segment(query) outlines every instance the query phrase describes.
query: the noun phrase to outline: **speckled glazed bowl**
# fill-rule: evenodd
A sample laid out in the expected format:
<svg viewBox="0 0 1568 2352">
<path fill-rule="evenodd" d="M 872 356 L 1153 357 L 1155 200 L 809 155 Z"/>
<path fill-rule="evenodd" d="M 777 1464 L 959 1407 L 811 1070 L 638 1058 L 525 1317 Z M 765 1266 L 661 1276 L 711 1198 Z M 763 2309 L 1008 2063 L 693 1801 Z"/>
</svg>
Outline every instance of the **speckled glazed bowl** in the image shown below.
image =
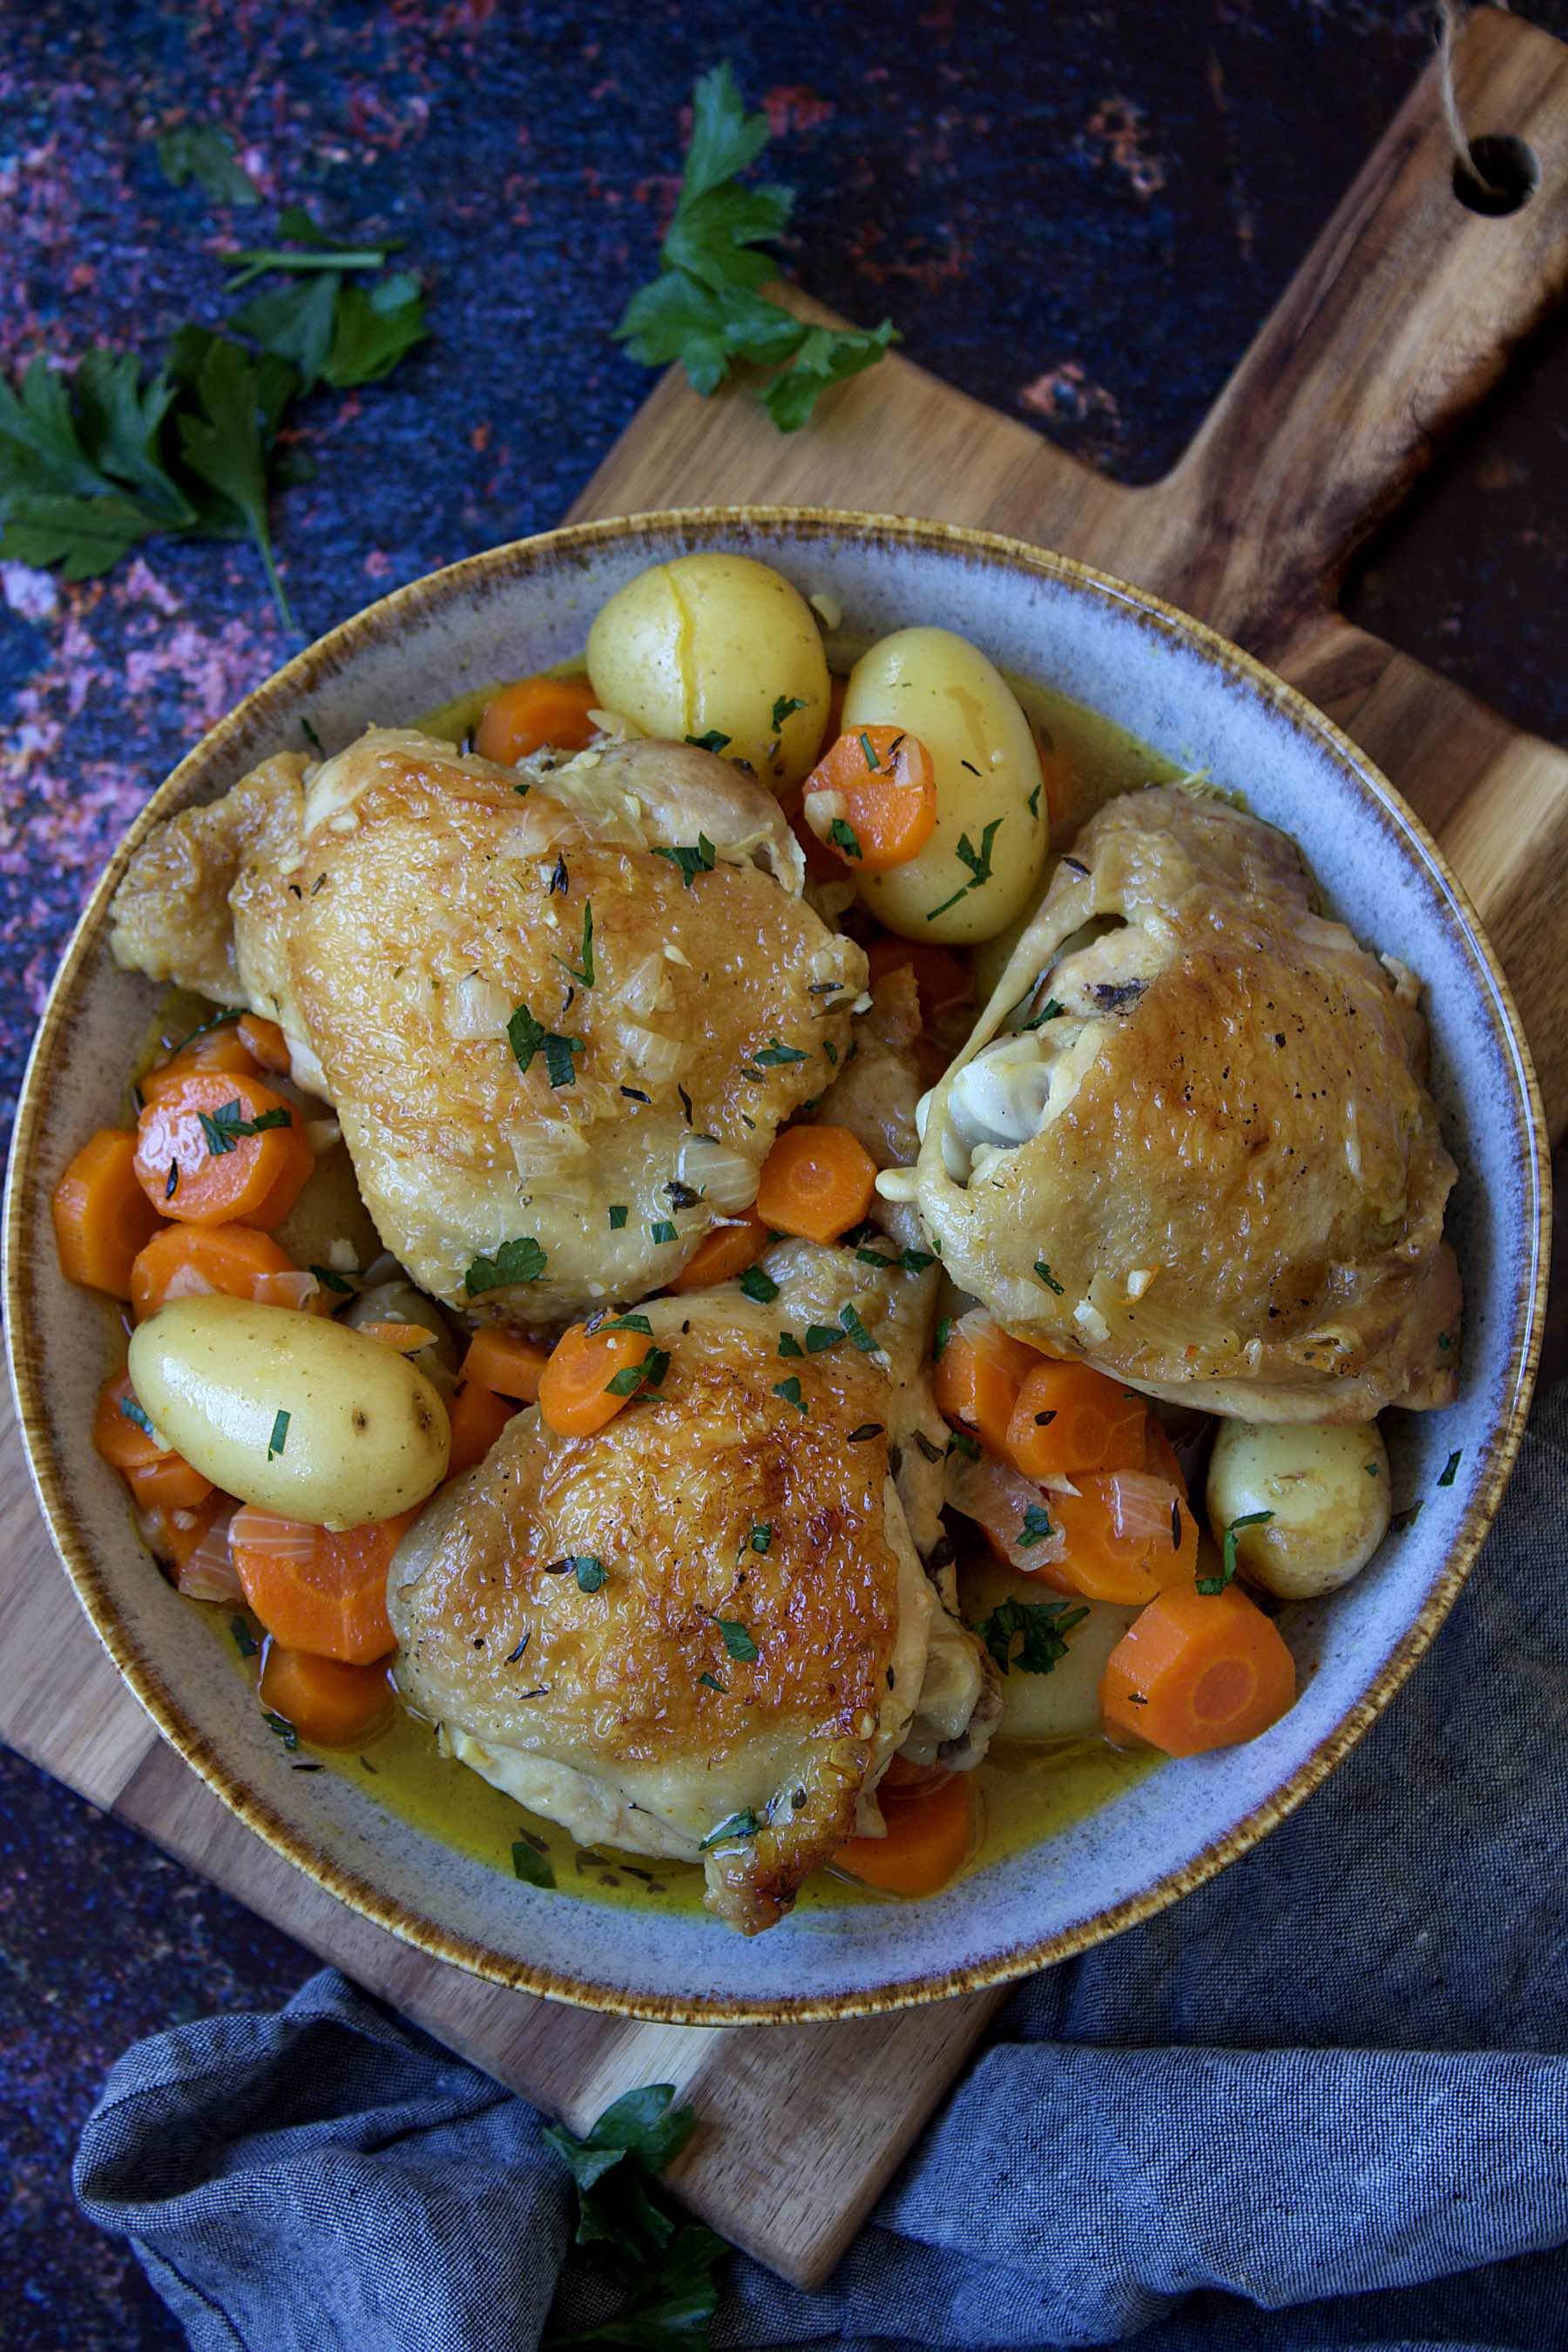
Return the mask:
<svg viewBox="0 0 1568 2352">
<path fill-rule="evenodd" d="M 94 893 L 49 1000 L 26 1083 L 7 1209 L 7 1302 L 14 1369 L 35 1476 L 68 1575 L 117 1665 L 169 1740 L 254 1831 L 340 1897 L 424 1948 L 506 1983 L 595 2007 L 690 2021 L 791 2021 L 873 2011 L 1025 1975 L 1152 1913 L 1240 1854 L 1321 1782 L 1390 1698 L 1438 1628 L 1480 1546 L 1513 1460 L 1532 1378 L 1541 1307 L 1546 1182 L 1540 1106 L 1509 990 L 1464 897 L 1425 831 L 1354 747 L 1275 677 L 1185 617 L 1114 580 L 1020 543 L 920 522 L 754 508 L 656 515 L 565 530 L 482 554 L 385 598 L 292 661 L 200 742 L 155 797 Z M 224 791 L 269 750 L 300 743 L 303 719 L 333 748 L 370 722 L 399 723 L 468 688 L 577 653 L 598 604 L 649 562 L 709 548 L 740 549 L 777 565 L 808 593 L 830 590 L 857 637 L 930 620 L 967 634 L 1003 667 L 1078 697 L 1182 764 L 1202 769 L 1298 836 L 1337 910 L 1363 938 L 1415 967 L 1428 987 L 1436 1090 L 1460 1175 L 1449 1217 L 1468 1292 L 1462 1391 L 1446 1413 L 1387 1416 L 1396 1507 L 1424 1506 L 1352 1587 L 1289 1622 L 1303 1692 L 1283 1721 L 1250 1746 L 1158 1769 L 1058 1838 L 977 1870 L 926 1902 L 812 1909 L 749 1943 L 706 1918 L 644 1915 L 521 1885 L 433 1841 L 337 1775 L 294 1775 L 238 1675 L 216 1670 L 211 1631 L 169 1588 L 132 1535 L 118 1481 L 91 1450 L 88 1424 L 103 1363 L 102 1308 L 56 1272 L 47 1196 L 65 1161 L 93 1127 L 121 1118 L 120 1076 L 156 1002 L 154 990 L 113 970 L 105 945 L 109 898 L 150 820 Z"/>
</svg>

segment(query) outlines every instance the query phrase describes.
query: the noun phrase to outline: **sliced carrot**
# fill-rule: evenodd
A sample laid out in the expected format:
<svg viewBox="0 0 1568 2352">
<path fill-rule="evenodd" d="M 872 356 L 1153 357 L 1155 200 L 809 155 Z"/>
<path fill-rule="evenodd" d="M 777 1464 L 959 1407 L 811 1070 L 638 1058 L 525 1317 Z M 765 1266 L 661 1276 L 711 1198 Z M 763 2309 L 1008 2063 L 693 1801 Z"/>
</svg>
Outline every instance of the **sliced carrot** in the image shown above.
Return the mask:
<svg viewBox="0 0 1568 2352">
<path fill-rule="evenodd" d="M 139 1123 L 134 1173 L 149 1202 L 176 1222 L 206 1223 L 236 1221 L 265 1227 L 284 1216 L 314 1168 L 314 1158 L 298 1111 L 258 1079 L 242 1073 L 194 1072 L 144 1108 Z"/>
<path fill-rule="evenodd" d="M 205 1501 L 193 1507 L 153 1508 L 144 1513 L 141 1523 L 143 1538 L 155 1555 L 173 1568 L 175 1589 L 184 1592 L 193 1560 L 215 1522 L 233 1506 L 230 1498 L 215 1489 Z M 202 1589 L 189 1597 L 214 1598 L 210 1590 Z M 202 1584 L 199 1575 L 192 1580 Z"/>
<path fill-rule="evenodd" d="M 938 944 L 909 941 L 893 933 L 882 932 L 866 949 L 872 986 L 892 971 L 907 967 L 913 970 L 918 985 L 921 1014 L 928 1025 L 972 1001 L 973 992 L 973 969 L 970 961 Z"/>
<path fill-rule="evenodd" d="M 738 1222 L 716 1227 L 704 1236 L 681 1271 L 666 1286 L 670 1292 L 680 1293 L 736 1278 L 754 1264 L 769 1243 L 769 1229 L 753 1207 L 742 1213 Z"/>
<path fill-rule="evenodd" d="M 258 1070 L 258 1061 L 241 1037 L 237 1025 L 226 1024 L 194 1039 L 172 1057 L 146 1073 L 137 1084 L 143 1105 L 163 1099 L 192 1075 L 205 1072 L 222 1072 L 255 1076 Z"/>
<path fill-rule="evenodd" d="M 135 1319 L 141 1321 L 170 1298 L 216 1292 L 246 1299 L 280 1303 L 270 1277 L 300 1272 L 279 1244 L 253 1226 L 237 1223 L 214 1225 L 170 1225 L 156 1233 L 137 1255 L 131 1271 L 130 1295 Z"/>
<path fill-rule="evenodd" d="M 939 1411 L 951 1422 L 959 1422 L 974 1430 L 991 1453 L 1005 1456 L 1009 1431 L 1022 1386 L 1040 1360 L 1030 1347 L 1008 1336 L 983 1308 L 965 1313 L 948 1333 L 932 1371 L 933 1394 Z"/>
<path fill-rule="evenodd" d="M 460 1374 L 465 1381 L 474 1382 L 496 1395 L 529 1404 L 536 1401 L 548 1351 L 538 1344 L 496 1326 L 485 1326 L 474 1335 L 465 1356 Z"/>
<path fill-rule="evenodd" d="M 122 1473 L 138 1505 L 144 1509 L 194 1510 L 214 1493 L 214 1483 L 172 1449 L 149 1463 L 126 1466 Z"/>
<path fill-rule="evenodd" d="M 136 1164 L 137 1138 L 130 1130 L 100 1129 L 74 1156 L 56 1186 L 51 1204 L 59 1265 L 67 1279 L 123 1299 L 130 1297 L 132 1268 L 137 1255 L 159 1227 L 160 1216 L 139 1181 Z"/>
<path fill-rule="evenodd" d="M 923 848 L 936 828 L 937 799 L 934 769 L 929 751 L 916 736 L 890 725 L 870 725 L 841 732 L 805 780 L 802 809 L 809 826 L 855 874 L 883 872 L 908 862 Z"/>
<path fill-rule="evenodd" d="M 928 1793 L 954 1777 L 951 1768 L 936 1764 L 918 1765 L 896 1754 L 889 1761 L 879 1788 L 883 1799 L 895 1795 L 901 1802 L 918 1794 Z"/>
<path fill-rule="evenodd" d="M 541 1376 L 537 1404 L 542 1420 L 559 1435 L 576 1436 L 590 1434 L 605 1425 L 644 1384 L 635 1374 L 649 1356 L 660 1353 L 647 1332 L 580 1324 L 569 1328 L 556 1343 Z"/>
<path fill-rule="evenodd" d="M 1151 1476 L 1127 1483 L 1125 1474 L 1097 1474 L 1076 1478 L 1077 1495 L 1055 1494 L 1049 1498 L 1068 1544 L 1064 1556 L 1055 1563 L 1053 1579 L 1093 1600 L 1132 1605 L 1151 1601 L 1162 1590 L 1194 1577 L 1199 1532 L 1194 1516 L 1173 1485 Z"/>
<path fill-rule="evenodd" d="M 762 1171 L 754 1208 L 765 1228 L 826 1244 L 865 1219 L 875 1192 L 876 1165 L 851 1131 L 836 1126 L 803 1124 L 786 1129 L 777 1136 Z"/>
<path fill-rule="evenodd" d="M 283 1031 L 276 1023 L 252 1013 L 243 1015 L 237 1025 L 238 1036 L 260 1068 L 284 1074 L 290 1072 L 291 1055 Z"/>
<path fill-rule="evenodd" d="M 586 677 L 565 678 L 534 676 L 501 688 L 486 706 L 475 736 L 475 749 L 482 758 L 507 766 L 546 746 L 578 751 L 587 747 L 596 731 L 590 715 L 597 701 Z"/>
<path fill-rule="evenodd" d="M 1086 1472 L 1143 1468 L 1149 1409 L 1144 1398 L 1126 1390 L 1121 1382 L 1082 1363 L 1040 1360 L 1029 1371 L 1017 1394 L 1005 1436 L 1005 1453 L 1023 1475 L 1037 1480 L 1055 1474 L 1069 1477 Z"/>
<path fill-rule="evenodd" d="M 387 1572 L 397 1542 L 416 1514 L 411 1512 L 340 1531 L 331 1531 L 245 1505 L 237 1512 L 230 1531 L 231 1557 L 247 1603 L 267 1631 L 289 1646 L 362 1665 L 386 1654 L 395 1646 L 385 1604 Z"/>
<path fill-rule="evenodd" d="M 392 1694 L 384 1667 L 370 1664 L 354 1664 L 287 1647 L 273 1640 L 267 1643 L 257 1693 L 263 1709 L 287 1722 L 304 1738 L 322 1747 L 358 1747 L 377 1728 L 392 1706 Z"/>
<path fill-rule="evenodd" d="M 401 1354 L 410 1355 L 431 1344 L 435 1336 L 426 1325 L 399 1320 L 370 1319 L 356 1326 L 362 1334 Z"/>
<path fill-rule="evenodd" d="M 853 1838 L 839 1847 L 834 1857 L 837 1866 L 882 1891 L 910 1896 L 927 1895 L 940 1889 L 959 1871 L 974 1846 L 977 1829 L 977 1805 L 971 1774 L 958 1774 L 906 1800 L 890 1791 L 883 1806 L 888 1832 L 885 1838 Z"/>
<path fill-rule="evenodd" d="M 1101 1686 L 1101 1706 L 1107 1728 L 1181 1757 L 1251 1740 L 1287 1712 L 1296 1696 L 1296 1669 L 1290 1652 L 1274 1623 L 1234 1584 L 1210 1596 L 1186 1582 L 1163 1592 L 1143 1610 L 1110 1655 Z"/>
<path fill-rule="evenodd" d="M 450 1444 L 447 1477 L 467 1472 L 486 1456 L 518 1409 L 511 1400 L 490 1390 L 477 1380 L 462 1379 L 449 1402 Z"/>
</svg>

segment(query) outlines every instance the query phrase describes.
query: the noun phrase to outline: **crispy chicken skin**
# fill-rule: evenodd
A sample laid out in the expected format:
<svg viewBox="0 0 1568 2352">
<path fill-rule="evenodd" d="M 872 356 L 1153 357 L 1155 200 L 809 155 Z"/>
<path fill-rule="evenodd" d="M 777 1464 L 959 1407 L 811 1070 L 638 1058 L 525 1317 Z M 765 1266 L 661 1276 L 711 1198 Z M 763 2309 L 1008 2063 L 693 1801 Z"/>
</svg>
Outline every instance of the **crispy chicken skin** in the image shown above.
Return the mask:
<svg viewBox="0 0 1568 2352">
<path fill-rule="evenodd" d="M 1461 1300 L 1457 1265 L 1441 1231 L 1454 1174 L 1426 1082 L 1427 1035 L 1413 976 L 1361 948 L 1345 927 L 1314 911 L 1308 876 L 1289 837 L 1212 796 L 1173 785 L 1118 798 L 1092 820 L 1058 871 L 965 1050 L 928 1101 L 917 1172 L 881 1179 L 893 1192 L 917 1198 L 953 1280 L 981 1299 L 1010 1331 L 1058 1355 L 1079 1355 L 1157 1397 L 1255 1420 L 1364 1421 L 1385 1406 L 1439 1407 L 1454 1397 Z M 1038 1025 L 1000 1034 L 1008 1017 Z"/>
<path fill-rule="evenodd" d="M 647 1305 L 646 1315 L 672 1361 L 657 1394 L 634 1401 L 594 1438 L 558 1439 L 531 1410 L 516 1416 L 482 1465 L 436 1499 L 401 1545 L 388 1582 L 401 1686 L 463 1761 L 577 1837 L 656 1855 L 705 1861 L 710 1908 L 748 1933 L 775 1923 L 804 1878 L 853 1832 L 880 1830 L 874 1789 L 891 1755 L 967 1767 L 980 1760 L 1000 1710 L 994 1671 L 980 1644 L 954 1617 L 939 1513 L 945 1428 L 931 1402 L 928 1373 L 937 1270 L 901 1265 L 893 1233 L 853 1248 L 785 1239 L 763 1259 L 778 1296 L 763 1304 L 731 1283 Z M 884 981 L 840 1079 L 821 1108 L 875 1150 L 879 1129 L 911 1118 L 916 1087 L 908 1047 L 915 1004 L 907 973 Z M 809 1347 L 812 1327 L 845 1331 L 847 1307 L 872 1343 Z M 605 1579 L 586 1593 L 568 1561 L 601 1559 Z M 733 1815 L 757 1822 L 703 1846 Z M 805 1352 L 781 1357 L 784 1332 Z"/>
<path fill-rule="evenodd" d="M 269 759 L 222 802 L 181 814 L 142 844 L 116 897 L 112 945 L 121 963 L 274 1017 L 288 1036 L 297 1080 L 334 1105 L 365 1202 L 384 1241 L 420 1285 L 447 1302 L 527 1328 L 549 1328 L 607 1297 L 639 1297 L 675 1275 L 717 1214 L 746 1205 L 776 1127 L 828 1079 L 866 974 L 861 950 L 830 932 L 801 900 L 801 856 L 772 795 L 716 757 L 685 745 L 640 740 L 501 770 L 414 731 L 373 730 L 316 770 L 289 755 Z M 543 1278 L 467 1295 L 469 1265 L 523 1237 L 544 1250 Z M 519 1006 L 558 1042 L 521 1067 L 507 1028 Z"/>
</svg>

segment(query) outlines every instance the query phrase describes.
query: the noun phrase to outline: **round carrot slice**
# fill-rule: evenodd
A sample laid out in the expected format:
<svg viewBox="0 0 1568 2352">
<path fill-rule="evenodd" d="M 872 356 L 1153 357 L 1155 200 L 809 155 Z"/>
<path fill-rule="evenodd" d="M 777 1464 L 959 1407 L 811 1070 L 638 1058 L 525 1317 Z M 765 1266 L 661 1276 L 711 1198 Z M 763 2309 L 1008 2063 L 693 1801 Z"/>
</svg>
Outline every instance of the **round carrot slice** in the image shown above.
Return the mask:
<svg viewBox="0 0 1568 2352">
<path fill-rule="evenodd" d="M 267 1631 L 288 1646 L 363 1665 L 387 1654 L 396 1645 L 384 1602 L 387 1574 L 394 1550 L 416 1513 L 335 1531 L 244 1505 L 230 1524 L 232 1560 L 247 1603 Z"/>
<path fill-rule="evenodd" d="M 315 1164 L 299 1112 L 260 1080 L 243 1073 L 195 1072 L 184 1076 L 155 1101 L 147 1103 L 138 1125 L 135 1175 L 149 1201 L 169 1217 L 182 1223 L 216 1223 L 230 1221 L 268 1226 L 287 1213 Z"/>
<path fill-rule="evenodd" d="M 487 705 L 476 731 L 475 749 L 482 758 L 508 766 L 547 746 L 574 751 L 587 748 L 596 730 L 590 714 L 596 706 L 591 685 L 585 677 L 566 678 L 534 676 L 501 688 Z"/>
<path fill-rule="evenodd" d="M 627 1317 L 595 1328 L 586 1324 L 574 1325 L 561 1337 L 545 1365 L 540 1381 L 537 1408 L 545 1423 L 559 1435 L 589 1435 L 603 1427 L 635 1396 L 661 1378 L 668 1359 L 655 1345 L 646 1317 Z"/>
<path fill-rule="evenodd" d="M 1180 1756 L 1194 1755 L 1254 1738 L 1278 1720 L 1294 1702 L 1297 1685 L 1295 1662 L 1277 1626 L 1234 1584 L 1207 1595 L 1190 1583 L 1163 1591 L 1144 1608 L 1110 1655 L 1101 1686 L 1101 1706 L 1108 1729 Z"/>
<path fill-rule="evenodd" d="M 831 1242 L 865 1219 L 874 1194 L 876 1166 L 853 1133 L 837 1126 L 804 1124 L 786 1129 L 778 1135 L 763 1168 L 755 1206 L 758 1216 L 767 1229 L 824 1243 Z"/>
<path fill-rule="evenodd" d="M 906 863 L 923 848 L 936 828 L 937 799 L 934 769 L 927 748 L 914 736 L 893 726 L 877 724 L 842 732 L 805 781 L 803 808 L 809 827 L 856 873 L 878 873 Z"/>
<path fill-rule="evenodd" d="M 268 1642 L 257 1694 L 263 1707 L 315 1745 L 326 1747 L 359 1747 L 377 1729 L 392 1707 L 393 1696 L 384 1668 L 376 1664 L 355 1664 Z"/>
<path fill-rule="evenodd" d="M 123 1299 L 130 1297 L 133 1265 L 139 1254 L 159 1227 L 159 1213 L 142 1188 L 136 1165 L 137 1137 L 130 1131 L 106 1129 L 96 1132 L 71 1160 L 56 1187 L 51 1204 L 59 1265 L 67 1279 Z"/>
<path fill-rule="evenodd" d="M 141 1250 L 131 1270 L 131 1299 L 135 1320 L 142 1321 L 169 1298 L 216 1292 L 247 1299 L 280 1303 L 269 1278 L 300 1271 L 280 1246 L 267 1234 L 248 1224 L 227 1223 L 208 1226 L 166 1225 Z"/>
<path fill-rule="evenodd" d="M 677 1294 L 737 1278 L 757 1261 L 769 1241 L 769 1230 L 753 1208 L 744 1212 L 739 1221 L 714 1228 L 703 1237 L 683 1268 L 665 1287 Z"/>
</svg>

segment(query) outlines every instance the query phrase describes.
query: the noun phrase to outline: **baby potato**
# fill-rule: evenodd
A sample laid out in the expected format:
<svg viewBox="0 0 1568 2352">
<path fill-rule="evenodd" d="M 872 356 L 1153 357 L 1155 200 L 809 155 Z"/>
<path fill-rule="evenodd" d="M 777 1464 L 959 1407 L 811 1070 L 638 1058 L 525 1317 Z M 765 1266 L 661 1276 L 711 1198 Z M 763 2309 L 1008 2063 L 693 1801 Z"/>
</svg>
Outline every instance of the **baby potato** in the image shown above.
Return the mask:
<svg viewBox="0 0 1568 2352">
<path fill-rule="evenodd" d="M 346 1146 L 340 1139 L 321 1155 L 289 1212 L 273 1236 L 299 1266 L 333 1266 L 332 1244 L 346 1241 L 353 1251 L 353 1265 L 363 1269 L 380 1254 L 382 1244 L 374 1225 L 363 1205 Z"/>
<path fill-rule="evenodd" d="M 136 1395 L 161 1434 L 216 1486 L 259 1507 L 333 1529 L 388 1518 L 422 1502 L 445 1475 L 451 1444 L 447 1410 L 433 1387 L 403 1356 L 357 1331 L 290 1309 L 209 1294 L 171 1300 L 138 1327 L 130 1344 L 130 1373 Z"/>
<path fill-rule="evenodd" d="M 626 718 L 647 734 L 678 740 L 721 735 L 721 756 L 745 762 L 776 792 L 801 781 L 816 759 L 828 712 L 829 676 L 817 624 L 804 598 L 783 575 L 749 557 L 704 552 L 682 557 L 638 573 L 600 610 L 590 631 L 586 659 L 594 692 L 603 707 Z"/>
<path fill-rule="evenodd" d="M 934 765 L 937 797 L 936 830 L 918 855 L 894 868 L 856 877 L 861 900 L 886 928 L 912 940 L 971 946 L 1002 932 L 1027 908 L 1037 891 L 1048 848 L 1049 830 L 1037 745 L 1028 719 L 1000 673 L 979 649 L 950 630 L 916 625 L 881 639 L 855 665 L 845 696 L 843 728 L 885 723 L 908 730 L 924 745 Z M 981 880 L 959 851 L 962 839 L 984 865 L 987 827 L 992 825 L 988 878 Z"/>
<path fill-rule="evenodd" d="M 1036 1742 L 1098 1733 L 1103 1728 L 1099 1690 L 1109 1655 L 1140 1611 L 1103 1602 L 1081 1602 L 1058 1592 L 1037 1579 L 1020 1575 L 998 1562 L 978 1556 L 960 1570 L 960 1610 L 964 1622 L 975 1626 L 1010 1599 L 1026 1605 L 1060 1602 L 1068 1612 L 1086 1608 L 1088 1615 L 1063 1636 L 1068 1648 L 1048 1674 L 1025 1671 L 1015 1662 L 1002 1678 L 1003 1714 L 997 1736 L 1009 1739 Z"/>
<path fill-rule="evenodd" d="M 1207 1475 L 1206 1507 L 1216 1541 L 1236 1520 L 1268 1512 L 1268 1519 L 1237 1529 L 1235 1559 L 1244 1580 L 1284 1599 L 1311 1599 L 1344 1584 L 1367 1563 L 1384 1538 L 1391 1518 L 1387 1452 L 1377 1424 L 1262 1423 L 1222 1419 L 1217 1428 Z"/>
</svg>

